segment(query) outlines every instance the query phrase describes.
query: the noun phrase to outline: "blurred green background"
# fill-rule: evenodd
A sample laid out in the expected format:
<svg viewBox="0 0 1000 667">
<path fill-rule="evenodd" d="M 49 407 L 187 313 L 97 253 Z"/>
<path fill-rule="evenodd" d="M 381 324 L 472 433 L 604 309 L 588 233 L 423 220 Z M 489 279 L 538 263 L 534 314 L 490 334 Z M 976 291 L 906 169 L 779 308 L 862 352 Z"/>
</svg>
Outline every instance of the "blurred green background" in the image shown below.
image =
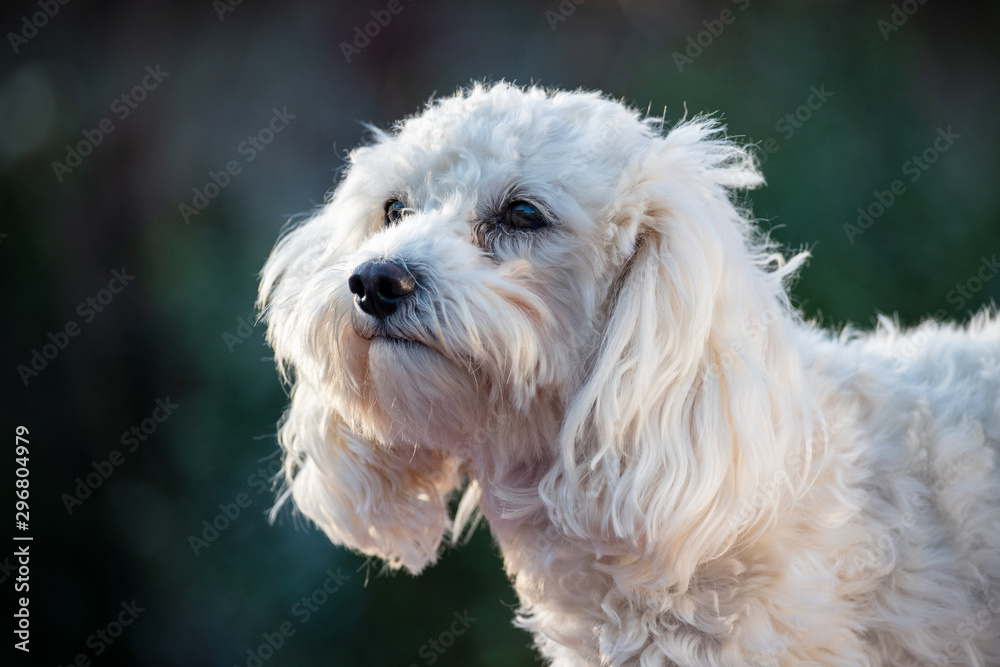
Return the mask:
<svg viewBox="0 0 1000 667">
<path fill-rule="evenodd" d="M 998 6 L 994 3 L 899 2 L 570 0 L 447 3 L 431 0 L 388 2 L 136 2 L 5 2 L 0 19 L 6 38 L 0 63 L 0 268 L 5 322 L 0 349 L 7 379 L 2 411 L 9 440 L 20 423 L 31 429 L 31 657 L 5 647 L 15 664 L 186 665 L 537 665 L 528 635 L 512 627 L 514 597 L 486 527 L 418 578 L 384 573 L 379 565 L 337 548 L 286 510 L 273 527 L 265 519 L 273 498 L 265 479 L 275 470 L 275 423 L 287 402 L 259 327 L 252 327 L 256 277 L 284 221 L 319 204 L 336 182 L 345 151 L 364 139 L 363 120 L 384 128 L 437 95 L 478 80 L 507 80 L 569 88 L 597 88 L 672 121 L 696 112 L 721 112 L 732 133 L 758 143 L 768 187 L 752 195 L 755 213 L 782 243 L 815 254 L 794 291 L 803 312 L 829 326 L 870 326 L 876 312 L 895 313 L 908 325 L 928 316 L 961 320 L 1000 294 L 988 267 L 1000 249 L 998 166 Z M 0 582 L 11 627 L 17 574 L 12 541 L 0 553 Z M 13 489 L 13 455 L 3 456 L 4 489 Z M 264 133 L 277 110 L 281 132 Z M 232 161 L 240 173 L 219 176 Z"/>
</svg>

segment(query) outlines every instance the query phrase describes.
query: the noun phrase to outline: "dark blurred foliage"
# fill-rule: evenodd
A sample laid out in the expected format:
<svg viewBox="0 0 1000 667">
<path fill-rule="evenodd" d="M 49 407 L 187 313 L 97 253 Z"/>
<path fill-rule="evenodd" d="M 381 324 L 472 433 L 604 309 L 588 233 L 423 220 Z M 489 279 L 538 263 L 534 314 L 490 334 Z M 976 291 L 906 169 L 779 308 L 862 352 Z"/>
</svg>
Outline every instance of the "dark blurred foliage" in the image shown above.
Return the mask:
<svg viewBox="0 0 1000 667">
<path fill-rule="evenodd" d="M 883 35 L 894 9 L 891 2 L 586 0 L 552 25 L 560 2 L 410 2 L 348 64 L 341 48 L 388 3 L 242 3 L 221 15 L 213 1 L 160 3 L 71 1 L 14 52 L 10 36 L 41 10 L 38 2 L 5 2 L 0 25 L 6 34 L 0 79 L 0 268 L 4 309 L 1 352 L 8 379 L 2 401 L 8 443 L 17 423 L 31 430 L 31 660 L 15 652 L 15 664 L 70 664 L 81 654 L 99 665 L 254 665 L 250 655 L 285 624 L 295 630 L 263 665 L 536 665 L 528 634 L 512 627 L 514 597 L 487 529 L 419 577 L 394 574 L 336 547 L 286 511 L 274 527 L 265 520 L 273 496 L 260 481 L 275 460 L 274 426 L 287 402 L 259 327 L 251 329 L 257 273 L 286 219 L 317 205 L 336 182 L 345 151 L 364 139 L 363 120 L 382 127 L 473 80 L 509 80 L 569 88 L 597 88 L 674 122 L 686 114 L 719 111 L 733 133 L 760 143 L 768 187 L 752 195 L 756 214 L 782 244 L 814 252 L 794 294 L 806 314 L 832 326 L 871 326 L 875 312 L 895 313 L 910 325 L 927 315 L 962 320 L 1000 294 L 1000 280 L 974 281 L 983 263 L 1000 250 L 997 5 L 909 0 L 907 22 Z M 233 159 L 242 170 L 187 224 L 180 208 Z M 125 459 L 70 515 L 63 499 L 115 451 Z M 53 167 L 107 117 L 115 126 L 79 165 L 58 179 Z M 266 126 L 277 108 L 296 117 L 249 163 L 239 144 Z M 907 189 L 860 236 L 844 228 L 900 179 Z M 132 452 L 120 440 L 167 399 L 179 406 Z M 114 103 L 159 65 L 168 75 L 123 119 Z M 960 136 L 913 182 L 905 166 L 949 128 Z M 197 556 L 189 541 L 239 499 L 247 506 Z M 10 544 L 1 553 L 8 651 L 15 593 Z M 145 610 L 109 645 L 98 637 L 133 599 Z M 122 268 L 135 278 L 98 313 L 87 306 Z M 26 385 L 17 369 L 51 342 L 66 343 Z M 306 621 L 300 599 L 321 590 L 329 572 L 342 575 Z M 3 456 L 3 489 L 14 488 L 12 455 Z M 813 88 L 833 94 L 806 112 Z M 695 57 L 679 71 L 676 55 L 690 48 Z M 468 628 L 452 623 L 465 612 L 477 620 Z M 797 112 L 810 118 L 796 127 L 783 118 Z M 61 339 L 68 323 L 79 325 L 78 335 Z"/>
</svg>

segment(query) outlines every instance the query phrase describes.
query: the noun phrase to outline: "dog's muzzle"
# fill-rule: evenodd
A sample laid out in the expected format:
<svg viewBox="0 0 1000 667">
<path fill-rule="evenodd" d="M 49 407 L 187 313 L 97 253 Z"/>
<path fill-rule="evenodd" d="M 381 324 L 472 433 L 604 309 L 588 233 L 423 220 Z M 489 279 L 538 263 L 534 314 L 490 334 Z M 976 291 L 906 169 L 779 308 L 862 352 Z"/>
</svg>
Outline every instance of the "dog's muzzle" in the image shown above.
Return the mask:
<svg viewBox="0 0 1000 667">
<path fill-rule="evenodd" d="M 416 281 L 412 274 L 400 263 L 390 260 L 370 260 L 358 265 L 348 280 L 348 287 L 355 296 L 355 303 L 360 310 L 379 319 L 385 319 L 394 313 L 400 301 L 412 295 L 416 288 Z"/>
</svg>

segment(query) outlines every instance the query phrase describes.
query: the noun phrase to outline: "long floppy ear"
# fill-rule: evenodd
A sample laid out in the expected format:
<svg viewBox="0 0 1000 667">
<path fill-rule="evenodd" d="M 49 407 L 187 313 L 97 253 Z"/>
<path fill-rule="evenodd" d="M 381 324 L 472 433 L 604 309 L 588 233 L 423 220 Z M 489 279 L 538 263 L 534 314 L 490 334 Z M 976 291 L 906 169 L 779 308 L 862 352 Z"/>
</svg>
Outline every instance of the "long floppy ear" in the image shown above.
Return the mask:
<svg viewBox="0 0 1000 667">
<path fill-rule="evenodd" d="M 696 119 L 652 140 L 653 148 L 639 180 L 622 206 L 620 224 L 639 229 L 635 249 L 614 284 L 600 344 L 582 387 L 569 406 L 561 438 L 562 460 L 542 482 L 541 494 L 555 523 L 569 534 L 593 543 L 601 556 L 620 556 L 618 572 L 653 585 L 686 587 L 698 563 L 722 554 L 739 537 L 759 528 L 787 497 L 787 486 L 798 486 L 809 454 L 813 409 L 805 392 L 794 348 L 794 317 L 782 283 L 806 257 L 803 253 L 786 264 L 733 203 L 730 191 L 763 183 L 750 154 L 724 138 L 723 130 L 709 119 Z M 775 493 L 759 493 L 770 481 Z"/>
<path fill-rule="evenodd" d="M 277 506 L 290 495 L 299 510 L 321 528 L 333 542 L 382 559 L 392 568 L 404 567 L 415 574 L 436 560 L 442 539 L 452 528 L 448 515 L 447 496 L 462 483 L 457 461 L 437 451 L 392 449 L 371 442 L 353 433 L 327 405 L 313 387 L 300 380 L 293 388 L 292 401 L 279 430 L 279 440 L 285 452 L 284 470 L 287 487 Z"/>
<path fill-rule="evenodd" d="M 382 558 L 392 568 L 404 567 L 415 573 L 436 560 L 440 543 L 453 526 L 449 518 L 447 496 L 462 484 L 456 461 L 437 451 L 396 446 L 391 448 L 358 435 L 344 421 L 335 397 L 356 389 L 331 359 L 343 352 L 343 346 L 358 344 L 346 317 L 337 314 L 330 301 L 338 290 L 346 290 L 346 279 L 336 270 L 342 248 L 354 248 L 360 240 L 351 236 L 358 225 L 337 225 L 338 219 L 357 220 L 366 202 L 352 202 L 352 195 L 339 190 L 330 203 L 316 215 L 284 236 L 276 245 L 262 272 L 258 307 L 268 326 L 268 340 L 275 352 L 278 368 L 286 382 L 294 379 L 290 406 L 279 428 L 279 441 L 285 453 L 285 487 L 271 516 L 291 497 L 299 510 L 321 528 L 333 542 Z M 472 485 L 458 508 L 458 525 L 467 519 L 476 503 L 478 488 Z"/>
</svg>

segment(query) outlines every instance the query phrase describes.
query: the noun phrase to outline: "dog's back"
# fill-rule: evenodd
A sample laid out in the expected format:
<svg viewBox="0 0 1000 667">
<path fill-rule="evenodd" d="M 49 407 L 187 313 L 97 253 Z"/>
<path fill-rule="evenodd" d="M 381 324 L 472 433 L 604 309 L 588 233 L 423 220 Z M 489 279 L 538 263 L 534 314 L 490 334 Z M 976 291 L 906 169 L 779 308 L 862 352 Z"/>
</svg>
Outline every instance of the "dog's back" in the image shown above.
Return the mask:
<svg viewBox="0 0 1000 667">
<path fill-rule="evenodd" d="M 858 516 L 868 526 L 865 542 L 838 554 L 841 578 L 871 581 L 871 589 L 858 607 L 872 626 L 886 628 L 879 641 L 888 655 L 921 656 L 932 664 L 1000 664 L 1000 320 L 985 311 L 964 327 L 929 322 L 907 332 L 885 319 L 874 334 L 818 341 L 809 364 L 820 394 L 834 452 L 852 461 L 853 483 L 863 504 Z M 978 663 L 977 648 L 986 662 Z"/>
</svg>

